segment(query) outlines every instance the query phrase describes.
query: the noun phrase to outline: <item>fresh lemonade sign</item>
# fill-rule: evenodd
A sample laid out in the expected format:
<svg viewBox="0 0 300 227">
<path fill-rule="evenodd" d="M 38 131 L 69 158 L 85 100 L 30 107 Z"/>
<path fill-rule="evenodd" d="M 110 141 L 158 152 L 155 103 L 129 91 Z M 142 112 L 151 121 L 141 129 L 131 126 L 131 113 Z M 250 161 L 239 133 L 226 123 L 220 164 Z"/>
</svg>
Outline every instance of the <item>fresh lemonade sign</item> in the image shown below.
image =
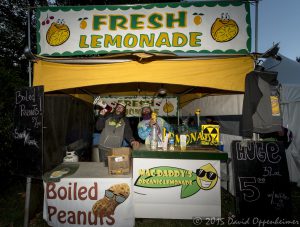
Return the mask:
<svg viewBox="0 0 300 227">
<path fill-rule="evenodd" d="M 37 25 L 38 31 L 37 36 L 38 54 L 42 55 L 59 56 L 86 55 L 127 52 L 148 52 L 226 54 L 237 54 L 248 53 L 251 48 L 251 39 L 250 16 L 249 3 L 235 2 L 184 2 L 178 3 L 151 4 L 123 6 L 96 6 L 64 7 L 42 7 L 37 10 Z"/>
</svg>

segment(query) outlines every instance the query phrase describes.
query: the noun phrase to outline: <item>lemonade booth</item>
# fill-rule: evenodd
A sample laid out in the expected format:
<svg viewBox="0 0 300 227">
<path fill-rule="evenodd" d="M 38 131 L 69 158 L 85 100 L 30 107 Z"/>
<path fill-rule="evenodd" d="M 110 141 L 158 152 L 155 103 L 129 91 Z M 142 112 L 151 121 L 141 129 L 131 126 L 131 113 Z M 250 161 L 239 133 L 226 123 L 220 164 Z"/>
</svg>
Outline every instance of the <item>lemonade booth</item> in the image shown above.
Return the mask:
<svg viewBox="0 0 300 227">
<path fill-rule="evenodd" d="M 76 135 L 80 128 L 95 130 L 92 124 L 87 121 L 79 126 L 79 118 L 93 113 L 93 102 L 98 97 L 105 99 L 113 108 L 115 100 L 127 100 L 127 118 L 139 121 L 141 105 L 147 100 L 157 112 L 159 117 L 173 118 L 175 124 L 179 124 L 182 117 L 182 110 L 192 101 L 208 95 L 243 94 L 246 74 L 254 69 L 254 60 L 249 54 L 251 47 L 250 8 L 249 3 L 235 2 L 209 1 L 131 5 L 77 6 L 43 7 L 37 9 L 37 58 L 34 64 L 34 86 L 43 86 L 45 97 L 54 97 L 51 103 L 45 99 L 45 103 L 52 118 L 42 130 L 45 130 L 43 151 L 44 172 L 64 171 L 63 158 L 65 154 L 61 147 L 68 147 L 63 138 Z M 142 143 L 139 148 L 132 150 L 130 160 L 132 164 L 130 173 L 125 175 L 110 175 L 107 167 L 91 159 L 79 159 L 71 173 L 61 174 L 57 183 L 54 179 L 45 179 L 44 219 L 51 225 L 69 226 L 73 225 L 90 226 L 96 223 L 107 226 L 134 226 L 134 218 L 192 219 L 194 217 L 221 217 L 221 177 L 220 162 L 227 159 L 227 154 L 218 150 L 215 144 L 202 144 L 206 137 L 198 126 L 196 134 L 186 135 L 196 143 L 190 143 L 183 149 L 177 141 L 173 150 L 167 144 L 166 149 L 159 148 L 154 150 Z M 72 107 L 84 106 L 81 115 L 67 108 L 68 99 L 58 105 L 56 100 L 66 96 L 71 97 L 73 103 Z M 80 142 L 72 143 L 84 147 L 94 138 L 82 136 L 88 134 L 83 132 L 75 138 Z M 162 96 L 158 91 L 162 88 L 168 92 Z M 88 151 L 91 158 L 93 149 L 92 145 Z M 136 133 L 136 128 L 131 129 Z"/>
</svg>

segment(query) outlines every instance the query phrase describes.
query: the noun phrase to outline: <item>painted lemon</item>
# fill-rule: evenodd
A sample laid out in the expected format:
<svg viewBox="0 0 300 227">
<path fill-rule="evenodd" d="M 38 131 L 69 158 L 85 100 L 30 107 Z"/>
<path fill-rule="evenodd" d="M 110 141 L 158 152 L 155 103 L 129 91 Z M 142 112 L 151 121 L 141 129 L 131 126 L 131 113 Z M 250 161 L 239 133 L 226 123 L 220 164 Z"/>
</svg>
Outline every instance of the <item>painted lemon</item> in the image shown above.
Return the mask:
<svg viewBox="0 0 300 227">
<path fill-rule="evenodd" d="M 85 29 L 87 26 L 87 22 L 84 20 L 82 20 L 80 24 L 80 28 L 83 29 Z"/>
<path fill-rule="evenodd" d="M 197 183 L 201 189 L 206 190 L 211 190 L 216 184 L 218 180 L 218 175 L 217 170 L 212 166 L 213 165 L 209 163 L 203 166 L 202 166 L 198 169 L 196 171 L 197 178 L 196 179 Z"/>
<path fill-rule="evenodd" d="M 64 24 L 60 24 L 55 22 L 53 22 L 49 28 L 46 35 L 46 39 L 49 45 L 54 46 L 58 46 L 62 44 L 68 40 L 70 36 L 70 31 L 68 26 Z"/>
<path fill-rule="evenodd" d="M 202 23 L 202 19 L 200 15 L 198 15 L 194 17 L 194 22 L 196 25 L 200 25 Z"/>
<path fill-rule="evenodd" d="M 201 16 L 205 15 L 202 13 L 193 13 L 194 19 L 195 26 L 196 25 L 200 25 L 202 22 L 202 17 Z"/>
<path fill-rule="evenodd" d="M 215 41 L 220 42 L 227 42 L 235 38 L 237 35 L 239 31 L 239 28 L 237 24 L 234 20 L 230 19 L 225 19 L 217 18 L 213 24 L 211 28 L 211 35 Z"/>
<path fill-rule="evenodd" d="M 173 111 L 174 109 L 174 107 L 172 103 L 170 102 L 166 102 L 163 107 L 163 111 L 166 113 L 169 113 Z"/>
<path fill-rule="evenodd" d="M 85 21 L 89 18 L 85 17 L 83 18 L 78 18 L 78 21 L 80 21 L 80 28 L 84 30 L 87 26 L 87 21 Z"/>
</svg>

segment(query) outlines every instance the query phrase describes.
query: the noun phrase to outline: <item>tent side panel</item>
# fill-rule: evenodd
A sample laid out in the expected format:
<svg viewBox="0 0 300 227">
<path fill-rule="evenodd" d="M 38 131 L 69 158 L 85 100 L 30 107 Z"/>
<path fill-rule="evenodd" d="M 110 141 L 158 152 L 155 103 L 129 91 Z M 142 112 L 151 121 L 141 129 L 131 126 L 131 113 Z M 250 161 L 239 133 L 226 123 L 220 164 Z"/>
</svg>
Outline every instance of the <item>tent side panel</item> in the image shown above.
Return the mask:
<svg viewBox="0 0 300 227">
<path fill-rule="evenodd" d="M 44 126 L 44 172 L 49 171 L 59 164 L 63 162 L 63 158 L 66 154 L 67 145 L 73 145 L 68 148 L 74 150 L 75 150 L 81 160 L 89 160 L 90 152 L 91 150 L 92 136 L 94 128 L 94 123 L 93 108 L 92 104 L 87 103 L 68 95 L 60 94 L 46 94 L 45 97 Z"/>
<path fill-rule="evenodd" d="M 244 94 L 239 94 L 237 95 L 228 95 L 208 96 L 195 100 L 192 102 L 186 105 L 182 110 L 182 114 L 183 116 L 187 116 L 194 115 L 197 108 L 201 110 L 200 116 L 208 116 L 229 115 L 241 115 L 242 113 L 243 101 Z"/>
</svg>

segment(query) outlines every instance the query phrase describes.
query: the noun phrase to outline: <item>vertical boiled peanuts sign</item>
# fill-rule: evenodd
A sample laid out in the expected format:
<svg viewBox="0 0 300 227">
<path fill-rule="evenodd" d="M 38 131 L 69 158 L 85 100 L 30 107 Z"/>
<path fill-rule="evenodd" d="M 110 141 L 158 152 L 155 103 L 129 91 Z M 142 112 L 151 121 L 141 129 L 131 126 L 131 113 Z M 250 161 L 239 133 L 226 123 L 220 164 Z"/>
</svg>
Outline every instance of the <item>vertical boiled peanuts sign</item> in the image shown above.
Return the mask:
<svg viewBox="0 0 300 227">
<path fill-rule="evenodd" d="M 43 86 L 39 86 L 35 87 L 27 87 L 16 91 L 15 96 L 14 123 L 13 138 L 14 136 L 14 160 L 13 158 L 14 173 L 20 175 L 41 178 L 43 173 L 43 161 L 42 157 L 43 147 L 42 139 L 43 133 L 43 122 L 44 100 L 44 91 Z"/>
<path fill-rule="evenodd" d="M 155 52 L 178 53 L 233 54 L 245 54 L 251 50 L 251 42 L 250 11 L 249 3 L 237 2 L 189 2 L 133 5 L 111 6 L 94 6 L 42 7 L 37 10 L 37 33 L 38 55 L 61 56 L 84 55 L 128 52 Z"/>
</svg>

